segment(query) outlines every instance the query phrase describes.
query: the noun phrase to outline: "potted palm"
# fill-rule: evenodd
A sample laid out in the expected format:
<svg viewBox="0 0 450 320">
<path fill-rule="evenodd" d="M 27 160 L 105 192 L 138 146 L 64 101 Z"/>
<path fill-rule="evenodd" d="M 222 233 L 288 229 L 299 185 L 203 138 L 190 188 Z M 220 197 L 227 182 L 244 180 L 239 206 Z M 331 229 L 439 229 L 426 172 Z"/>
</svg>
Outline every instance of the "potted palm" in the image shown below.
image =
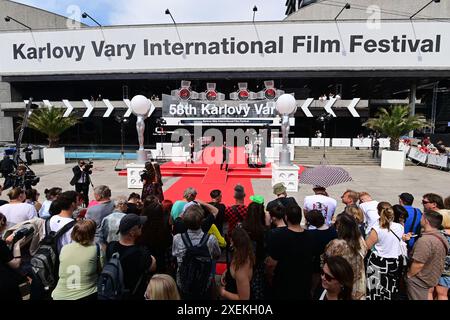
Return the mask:
<svg viewBox="0 0 450 320">
<path fill-rule="evenodd" d="M 390 150 L 383 150 L 382 154 L 381 163 L 382 168 L 403 170 L 405 161 L 405 156 L 404 152 L 399 150 L 400 137 L 407 134 L 411 131 L 429 126 L 429 125 L 423 116 L 415 115 L 410 115 L 409 105 L 396 105 L 387 110 L 381 107 L 377 114 L 377 118 L 373 118 L 364 123 L 363 126 L 376 130 L 390 138 Z"/>
<path fill-rule="evenodd" d="M 30 116 L 28 122 L 28 126 L 32 129 L 36 130 L 46 135 L 49 142 L 48 148 L 44 148 L 44 164 L 46 165 L 65 164 L 65 147 L 58 147 L 58 144 L 61 134 L 68 129 L 78 123 L 78 119 L 72 116 L 64 117 L 64 109 L 55 107 L 45 107 L 35 110 Z"/>
</svg>

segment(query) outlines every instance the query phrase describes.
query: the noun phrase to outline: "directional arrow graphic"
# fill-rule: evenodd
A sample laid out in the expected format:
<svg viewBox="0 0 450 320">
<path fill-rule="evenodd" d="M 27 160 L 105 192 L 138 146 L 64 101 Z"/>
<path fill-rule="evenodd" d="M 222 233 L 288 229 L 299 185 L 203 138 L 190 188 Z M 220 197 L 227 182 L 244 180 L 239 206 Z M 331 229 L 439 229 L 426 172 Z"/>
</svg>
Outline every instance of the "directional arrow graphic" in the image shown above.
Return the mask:
<svg viewBox="0 0 450 320">
<path fill-rule="evenodd" d="M 353 117 L 360 117 L 359 113 L 355 110 L 356 105 L 359 103 L 360 99 L 361 98 L 354 98 L 350 104 L 350 105 L 347 106 L 348 110 L 349 110 Z"/>
<path fill-rule="evenodd" d="M 50 104 L 49 100 L 43 100 L 44 105 L 50 108 L 52 108 L 53 107 L 51 103 Z"/>
<path fill-rule="evenodd" d="M 63 103 L 66 107 L 67 108 L 64 114 L 63 113 L 63 117 L 67 117 L 70 116 L 71 112 L 73 111 L 73 107 L 68 100 L 62 100 Z"/>
<path fill-rule="evenodd" d="M 103 116 L 105 118 L 110 116 L 114 109 L 114 107 L 108 99 L 103 99 L 104 104 L 107 106 L 107 110 Z"/>
<path fill-rule="evenodd" d="M 128 109 L 124 115 L 122 116 L 126 118 L 130 116 L 132 112 L 131 105 L 131 103 L 129 99 L 125 99 L 123 100 L 126 105 L 128 108 Z"/>
<path fill-rule="evenodd" d="M 336 98 L 331 98 L 324 107 L 325 110 L 334 117 L 336 117 L 336 115 L 332 109 L 331 109 L 334 104 L 337 100 Z"/>
<path fill-rule="evenodd" d="M 150 104 L 150 109 L 148 114 L 147 117 L 150 117 L 153 112 L 154 112 L 156 108 L 155 107 L 151 101 L 152 100 L 149 100 Z"/>
<path fill-rule="evenodd" d="M 83 115 L 83 117 L 89 117 L 89 116 L 93 110 L 94 108 L 89 101 L 90 100 L 84 99 L 82 100 L 85 105 L 87 109 Z"/>
<path fill-rule="evenodd" d="M 314 100 L 313 98 L 308 98 L 303 104 L 301 107 L 302 111 L 304 112 L 307 117 L 314 117 L 308 108 Z"/>
</svg>

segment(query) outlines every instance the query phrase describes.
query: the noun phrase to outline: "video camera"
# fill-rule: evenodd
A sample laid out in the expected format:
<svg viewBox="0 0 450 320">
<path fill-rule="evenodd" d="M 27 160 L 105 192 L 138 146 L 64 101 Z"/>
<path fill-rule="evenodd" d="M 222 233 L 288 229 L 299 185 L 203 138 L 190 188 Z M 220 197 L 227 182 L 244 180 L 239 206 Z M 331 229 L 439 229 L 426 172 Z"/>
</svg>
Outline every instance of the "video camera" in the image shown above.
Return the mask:
<svg viewBox="0 0 450 320">
<path fill-rule="evenodd" d="M 9 176 L 12 182 L 12 186 L 15 187 L 19 187 L 23 189 L 31 189 L 32 186 L 36 186 L 40 181 L 40 177 L 36 176 L 36 175 L 33 170 L 27 169 L 23 175 L 18 174 L 18 170 L 16 170 L 16 172 L 10 174 Z"/>
<path fill-rule="evenodd" d="M 92 161 L 88 161 L 90 162 L 85 163 L 87 162 L 84 162 L 84 171 L 88 171 L 92 169 L 93 167 L 94 162 Z"/>
<path fill-rule="evenodd" d="M 13 244 L 22 239 L 30 236 L 34 233 L 35 230 L 34 229 L 31 225 L 25 225 L 20 229 L 15 232 L 13 239 Z"/>
</svg>

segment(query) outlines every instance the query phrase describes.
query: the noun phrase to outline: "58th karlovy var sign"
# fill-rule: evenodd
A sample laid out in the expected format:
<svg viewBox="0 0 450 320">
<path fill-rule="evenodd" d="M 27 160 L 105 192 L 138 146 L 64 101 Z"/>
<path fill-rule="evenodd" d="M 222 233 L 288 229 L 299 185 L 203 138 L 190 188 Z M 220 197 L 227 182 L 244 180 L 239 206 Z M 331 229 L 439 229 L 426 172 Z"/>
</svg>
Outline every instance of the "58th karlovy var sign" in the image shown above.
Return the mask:
<svg viewBox="0 0 450 320">
<path fill-rule="evenodd" d="M 84 28 L 76 30 L 7 32 L 0 33 L 0 75 L 90 73 L 215 71 L 300 70 L 345 70 L 402 69 L 417 70 L 432 69 L 449 70 L 450 64 L 450 22 L 436 21 L 406 21 L 402 22 L 383 22 L 380 29 L 369 29 L 365 22 L 337 22 L 310 23 L 292 22 L 264 23 L 192 24 L 178 25 L 176 29 L 173 25 L 137 26 L 98 28 Z"/>
</svg>

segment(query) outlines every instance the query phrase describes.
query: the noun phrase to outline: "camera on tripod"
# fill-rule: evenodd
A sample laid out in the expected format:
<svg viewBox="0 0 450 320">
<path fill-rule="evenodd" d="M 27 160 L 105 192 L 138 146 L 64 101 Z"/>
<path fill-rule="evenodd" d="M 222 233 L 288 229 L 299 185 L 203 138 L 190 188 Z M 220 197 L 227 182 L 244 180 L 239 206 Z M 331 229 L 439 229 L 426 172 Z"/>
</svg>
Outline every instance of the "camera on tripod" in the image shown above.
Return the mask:
<svg viewBox="0 0 450 320">
<path fill-rule="evenodd" d="M 9 177 L 13 187 L 19 187 L 23 189 L 31 189 L 32 186 L 36 186 L 40 181 L 40 179 L 32 170 L 27 167 L 23 165 L 19 165 L 14 173 L 10 173 Z"/>
</svg>

